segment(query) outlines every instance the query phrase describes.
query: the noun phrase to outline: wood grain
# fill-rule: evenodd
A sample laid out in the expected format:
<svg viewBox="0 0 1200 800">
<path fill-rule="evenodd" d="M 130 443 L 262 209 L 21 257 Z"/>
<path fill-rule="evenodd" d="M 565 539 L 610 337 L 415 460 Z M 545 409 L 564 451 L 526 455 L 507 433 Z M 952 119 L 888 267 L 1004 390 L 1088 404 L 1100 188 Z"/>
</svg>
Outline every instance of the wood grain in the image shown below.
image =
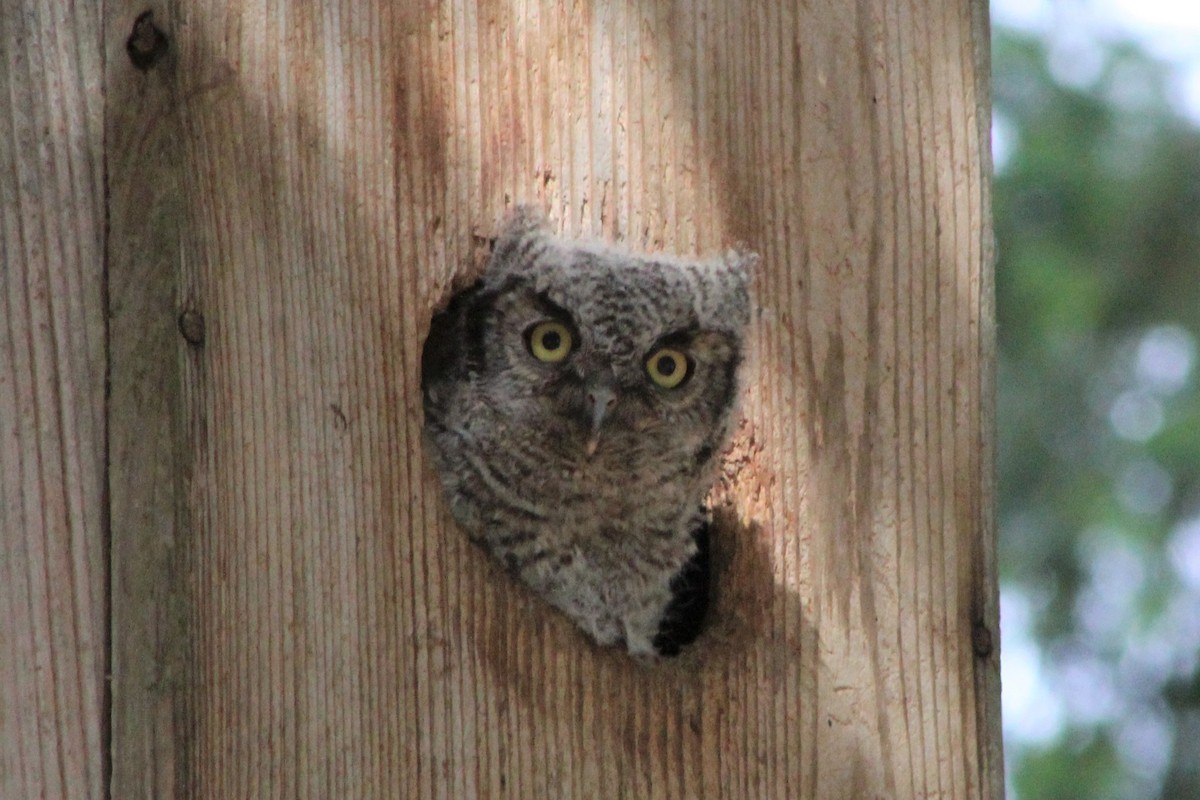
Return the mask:
<svg viewBox="0 0 1200 800">
<path fill-rule="evenodd" d="M 105 431 L 103 277 L 104 189 L 103 180 L 103 105 L 97 8 L 87 4 L 67 5 L 51 0 L 1 0 L 0 5 L 0 798 L 101 798 L 105 765 Z"/>
<path fill-rule="evenodd" d="M 574 2 L 288 2 L 195 0 L 167 17 L 181 204 L 177 301 L 205 319 L 204 343 L 183 354 L 184 514 L 174 519 L 180 544 L 153 557 L 175 580 L 149 579 L 141 601 L 135 585 L 121 603 L 159 603 L 166 584 L 180 595 L 183 670 L 169 696 L 172 725 L 150 726 L 146 746 L 169 755 L 171 781 L 132 776 L 165 761 L 114 751 L 135 786 L 173 787 L 177 797 L 632 798 L 1001 798 L 997 671 L 995 573 L 992 516 L 992 361 L 986 9 L 982 2 Z M 685 659 L 653 670 L 589 645 L 570 625 L 499 574 L 451 525 L 421 442 L 419 355 L 431 311 L 467 278 L 497 215 L 516 198 L 541 202 L 565 232 L 616 237 L 641 248 L 707 252 L 741 239 L 763 255 L 744 417 L 720 490 L 719 597 L 713 629 Z M 115 625 L 115 654 L 147 627 Z M 141 145 L 126 145 L 118 161 L 136 176 Z"/>
<path fill-rule="evenodd" d="M 109 723 L 113 758 L 109 789 L 111 798 L 162 798 L 188 795 L 178 751 L 185 727 L 187 693 L 183 684 L 189 645 L 185 588 L 187 508 L 182 499 L 190 461 L 184 443 L 180 363 L 196 346 L 183 338 L 188 303 L 178 290 L 185 193 L 183 182 L 175 57 L 162 28 L 171 28 L 168 10 L 158 5 L 111 0 L 105 5 L 106 158 L 108 167 L 108 235 L 106 255 L 109 332 L 109 473 L 111 528 L 111 624 L 114 631 L 111 656 L 112 703 Z"/>
</svg>

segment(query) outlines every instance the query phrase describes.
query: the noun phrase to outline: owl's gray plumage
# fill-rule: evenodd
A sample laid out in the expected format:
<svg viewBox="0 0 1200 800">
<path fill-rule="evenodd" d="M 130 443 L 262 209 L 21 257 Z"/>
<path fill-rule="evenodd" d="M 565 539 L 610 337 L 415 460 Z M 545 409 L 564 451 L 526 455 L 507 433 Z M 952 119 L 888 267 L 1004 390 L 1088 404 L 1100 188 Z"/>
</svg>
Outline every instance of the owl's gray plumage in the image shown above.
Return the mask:
<svg viewBox="0 0 1200 800">
<path fill-rule="evenodd" d="M 506 219 L 483 277 L 434 320 L 423 362 L 426 421 L 452 511 L 460 525 L 513 573 L 604 645 L 622 642 L 633 654 L 672 653 L 695 636 L 695 620 L 675 619 L 696 612 L 685 605 L 702 601 L 694 582 L 706 577 L 706 516 L 702 506 L 730 425 L 749 309 L 746 270 L 753 257 L 738 256 L 707 262 L 631 254 L 603 244 L 566 241 L 551 234 L 539 212 L 520 206 Z M 651 380 L 649 357 L 663 347 L 687 356 L 686 378 L 675 388 L 663 388 Z M 539 340 L 569 354 L 551 364 L 534 355 L 533 331 Z M 655 361 L 658 378 L 677 369 L 682 361 Z M 546 321 L 563 326 L 538 329 Z"/>
</svg>

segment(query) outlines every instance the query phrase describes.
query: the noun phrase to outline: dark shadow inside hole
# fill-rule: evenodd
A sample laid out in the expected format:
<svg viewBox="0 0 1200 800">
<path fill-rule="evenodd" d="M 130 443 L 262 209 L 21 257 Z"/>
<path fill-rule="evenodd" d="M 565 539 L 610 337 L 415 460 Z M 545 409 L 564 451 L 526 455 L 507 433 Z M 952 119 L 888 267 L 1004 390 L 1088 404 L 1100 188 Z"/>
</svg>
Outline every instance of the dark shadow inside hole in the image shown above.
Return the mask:
<svg viewBox="0 0 1200 800">
<path fill-rule="evenodd" d="M 432 316 L 422 353 L 421 370 L 421 380 L 424 408 L 428 422 L 431 403 L 437 400 L 437 391 L 458 376 L 465 374 L 462 370 L 467 366 L 464 344 L 467 340 L 467 321 L 470 309 L 478 292 L 478 284 L 452 295 L 443 308 Z"/>
<path fill-rule="evenodd" d="M 661 656 L 671 657 L 678 655 L 684 647 L 693 643 L 701 633 L 705 624 L 710 603 L 711 565 L 711 524 L 706 521 L 692 534 L 697 546 L 697 552 L 670 581 L 672 599 L 665 612 L 652 645 Z"/>
</svg>

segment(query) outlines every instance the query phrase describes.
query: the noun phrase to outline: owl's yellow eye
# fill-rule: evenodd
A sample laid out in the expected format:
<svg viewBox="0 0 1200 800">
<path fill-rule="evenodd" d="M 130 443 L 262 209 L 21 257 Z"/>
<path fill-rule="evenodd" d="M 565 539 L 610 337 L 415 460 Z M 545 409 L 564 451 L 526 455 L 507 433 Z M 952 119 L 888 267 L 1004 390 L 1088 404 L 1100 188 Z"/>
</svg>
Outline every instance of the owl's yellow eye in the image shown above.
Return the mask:
<svg viewBox="0 0 1200 800">
<path fill-rule="evenodd" d="M 557 362 L 563 360 L 571 351 L 573 344 L 573 337 L 569 329 L 562 323 L 555 321 L 545 321 L 534 326 L 528 335 L 528 346 L 534 357 L 543 362 Z"/>
<path fill-rule="evenodd" d="M 690 366 L 687 356 L 680 351 L 668 348 L 663 348 L 652 353 L 646 362 L 646 370 L 652 381 L 657 385 L 665 389 L 672 389 L 681 385 L 688 375 Z"/>
</svg>

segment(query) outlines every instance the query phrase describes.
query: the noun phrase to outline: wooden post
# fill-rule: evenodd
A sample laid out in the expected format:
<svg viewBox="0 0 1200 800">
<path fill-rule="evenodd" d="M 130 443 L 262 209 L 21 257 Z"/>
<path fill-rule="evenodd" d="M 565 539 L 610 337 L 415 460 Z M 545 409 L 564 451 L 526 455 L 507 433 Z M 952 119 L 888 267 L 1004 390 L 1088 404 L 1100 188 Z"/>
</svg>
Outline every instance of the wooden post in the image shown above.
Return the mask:
<svg viewBox="0 0 1200 800">
<path fill-rule="evenodd" d="M 103 702 L 62 693 L 76 673 L 33 673 L 36 651 L 0 649 L 0 676 L 49 691 L 92 717 L 58 712 L 87 746 L 67 748 L 88 789 L 77 793 L 45 755 L 55 740 L 21 721 L 38 705 L 28 689 L 2 711 L 1 763 L 48 796 L 96 796 L 111 751 L 111 797 L 696 798 L 1001 798 L 997 614 L 992 511 L 992 338 L 986 4 L 862 2 L 440 2 L 207 0 L 165 6 L 109 0 L 104 10 L 104 138 L 84 112 L 51 127 L 50 142 L 82 148 L 81 164 L 108 163 L 106 207 L 93 190 L 90 221 L 109 219 L 106 245 L 75 260 L 11 262 L 13 226 L 94 242 L 99 233 L 68 213 L 32 224 L 27 209 L 61 207 L 55 175 L 28 172 L 46 160 L 6 146 L 29 115 L 48 113 L 35 70 L 15 71 L 29 37 L 0 21 L 14 123 L 0 129 L 0 197 L 19 196 L 25 217 L 1 207 L 8 305 L 71 302 L 94 327 L 100 294 L 68 283 L 38 299 L 31 271 L 64 263 L 93 276 L 107 254 L 109 346 L 87 364 L 109 364 L 108 474 L 101 458 L 62 483 L 91 514 L 111 508 L 111 746 L 102 743 Z M 516 199 L 541 203 L 564 232 L 622 239 L 639 248 L 706 253 L 741 240 L 763 255 L 744 414 L 719 491 L 718 600 L 711 631 L 681 660 L 653 669 L 589 644 L 571 625 L 503 576 L 451 523 L 421 441 L 420 355 L 430 314 L 470 273 L 501 211 Z M 62 615 L 25 542 L 49 540 L 26 497 L 49 480 L 26 465 L 72 437 L 8 421 L 38 385 L 77 393 L 70 412 L 104 407 L 93 369 L 67 375 L 23 368 L 62 336 L 8 314 L 0 329 L 0 453 L 5 551 L 2 625 L 33 641 L 67 618 L 102 629 L 102 614 Z M 80 552 L 103 552 L 104 525 L 80 529 Z M 92 53 L 85 14 L 75 51 Z"/>
</svg>

